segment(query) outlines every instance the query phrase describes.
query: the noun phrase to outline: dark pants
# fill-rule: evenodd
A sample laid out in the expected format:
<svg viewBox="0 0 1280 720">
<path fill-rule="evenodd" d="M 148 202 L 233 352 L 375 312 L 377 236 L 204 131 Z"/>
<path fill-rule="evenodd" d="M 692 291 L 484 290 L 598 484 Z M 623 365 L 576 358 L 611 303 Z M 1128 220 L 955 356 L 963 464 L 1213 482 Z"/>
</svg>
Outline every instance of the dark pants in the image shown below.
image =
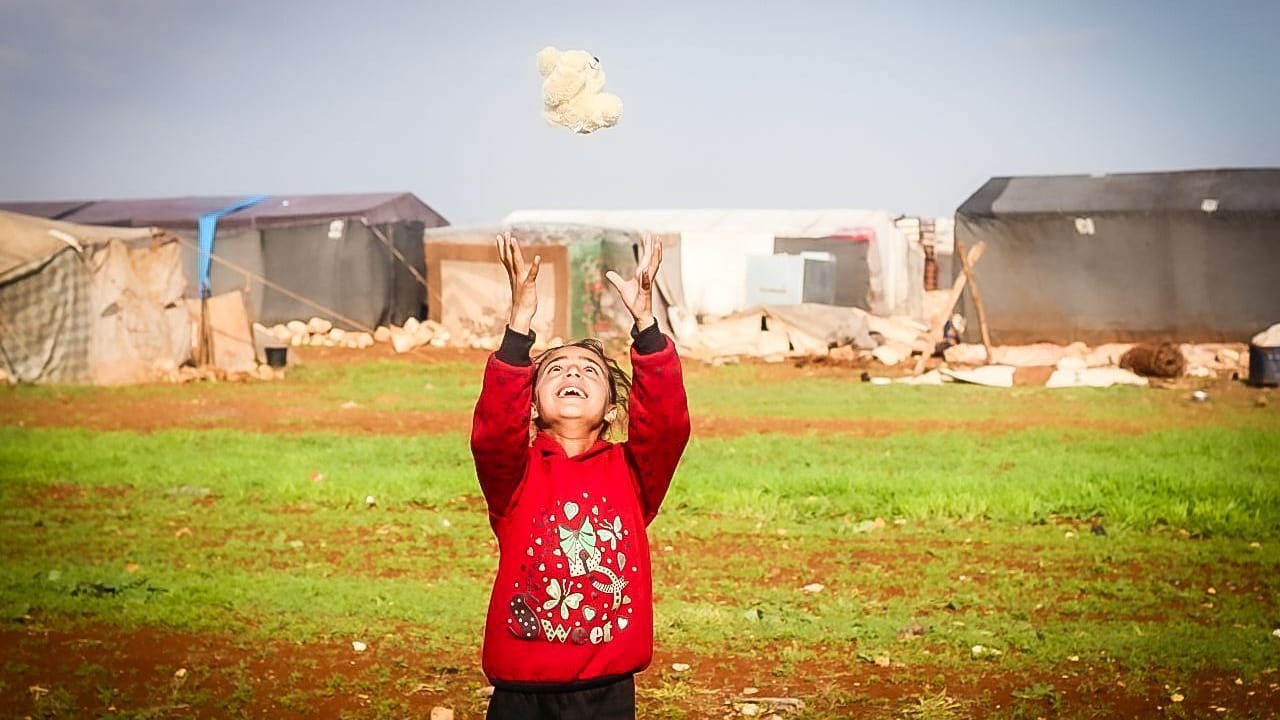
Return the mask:
<svg viewBox="0 0 1280 720">
<path fill-rule="evenodd" d="M 531 692 L 495 689 L 488 708 L 487 720 L 635 720 L 635 691 L 634 678 L 629 676 L 610 684 L 585 690 L 567 691 L 556 691 L 552 690 Z"/>
</svg>

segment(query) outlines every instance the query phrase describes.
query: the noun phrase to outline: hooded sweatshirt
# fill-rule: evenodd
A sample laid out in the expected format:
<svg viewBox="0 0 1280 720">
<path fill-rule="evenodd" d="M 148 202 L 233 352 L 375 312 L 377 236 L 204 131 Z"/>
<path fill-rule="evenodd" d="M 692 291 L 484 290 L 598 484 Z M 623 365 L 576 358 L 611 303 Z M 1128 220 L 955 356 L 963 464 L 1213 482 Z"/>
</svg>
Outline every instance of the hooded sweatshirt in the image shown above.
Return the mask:
<svg viewBox="0 0 1280 720">
<path fill-rule="evenodd" d="M 673 344 L 654 324 L 643 332 L 633 331 L 633 384 L 628 403 L 627 440 L 618 444 L 598 439 L 588 451 L 571 458 L 553 437 L 540 432 L 529 442 L 535 368 L 527 358 L 533 337 L 508 331 L 502 346 L 487 362 L 481 394 L 474 413 L 471 447 L 499 550 L 499 563 L 487 613 L 482 668 L 493 686 L 519 690 L 546 687 L 573 689 L 596 686 L 644 670 L 652 659 L 653 612 L 650 558 L 646 529 L 659 510 L 691 432 L 680 363 Z"/>
</svg>

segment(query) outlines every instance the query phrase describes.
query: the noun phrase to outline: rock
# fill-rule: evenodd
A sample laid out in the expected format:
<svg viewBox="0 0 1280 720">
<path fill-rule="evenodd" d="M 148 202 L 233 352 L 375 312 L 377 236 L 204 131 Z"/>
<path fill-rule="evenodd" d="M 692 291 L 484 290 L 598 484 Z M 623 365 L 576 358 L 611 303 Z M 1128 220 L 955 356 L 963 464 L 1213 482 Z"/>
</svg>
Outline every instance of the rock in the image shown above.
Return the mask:
<svg viewBox="0 0 1280 720">
<path fill-rule="evenodd" d="M 1108 343 L 1093 348 L 1085 358 L 1087 366 L 1091 368 L 1098 367 L 1118 366 L 1121 358 L 1133 347 L 1133 343 Z"/>
<path fill-rule="evenodd" d="M 1037 343 L 1029 345 L 1009 346 L 1000 346 L 992 348 L 992 359 L 991 364 L 1010 365 L 1017 367 L 1054 366 L 1068 354 L 1067 348 L 1051 343 Z"/>
<path fill-rule="evenodd" d="M 359 641 L 352 641 L 352 648 L 354 652 L 361 653 L 366 651 L 368 647 L 366 643 Z"/>
<path fill-rule="evenodd" d="M 673 663 L 671 667 L 673 671 L 682 673 L 690 671 L 690 665 L 686 663 Z"/>
<path fill-rule="evenodd" d="M 1087 357 L 1090 351 L 1089 347 L 1084 343 L 1080 341 L 1076 341 L 1066 346 L 1065 351 L 1065 357 L 1075 358 L 1083 360 Z"/>
<path fill-rule="evenodd" d="M 942 385 L 947 379 L 936 369 L 918 376 L 906 376 L 895 379 L 894 382 L 902 384 L 915 385 Z"/>
<path fill-rule="evenodd" d="M 454 720 L 454 712 L 451 708 L 447 708 L 440 706 L 434 706 L 430 712 L 430 720 Z"/>
<path fill-rule="evenodd" d="M 279 341 L 287 343 L 292 335 L 292 333 L 286 325 L 282 324 L 273 325 L 269 330 L 270 334 Z"/>
<path fill-rule="evenodd" d="M 810 594 L 814 594 L 822 591 L 826 588 L 823 584 L 819 583 L 811 583 L 806 585 L 802 589 L 803 591 Z"/>
<path fill-rule="evenodd" d="M 286 327 L 291 337 L 306 333 L 309 331 L 307 324 L 298 320 L 294 320 L 287 323 Z"/>
<path fill-rule="evenodd" d="M 333 327 L 332 322 L 326 319 L 318 317 L 312 317 L 306 324 L 307 329 L 316 334 L 324 334 L 329 332 Z"/>
<path fill-rule="evenodd" d="M 1124 385 L 1145 386 L 1149 385 L 1148 380 L 1128 370 L 1115 367 L 1090 367 L 1080 370 L 1059 370 L 1054 372 L 1045 383 L 1045 387 L 1051 388 L 1074 387 L 1093 387 L 1098 388 L 1109 387 L 1113 385 Z"/>
<path fill-rule="evenodd" d="M 1251 344 L 1257 347 L 1264 348 L 1280 347 L 1280 322 L 1264 330 L 1251 338 Z"/>
<path fill-rule="evenodd" d="M 391 340 L 393 347 L 397 353 L 403 353 L 411 350 L 420 344 L 418 340 L 413 334 L 403 331 L 393 332 Z"/>
<path fill-rule="evenodd" d="M 744 703 L 739 706 L 739 711 L 743 716 L 752 717 L 757 716 L 760 711 L 759 705 L 755 703 Z"/>
<path fill-rule="evenodd" d="M 332 328 L 327 333 L 328 337 L 337 343 L 342 343 L 347 336 L 347 332 L 340 328 Z"/>
<path fill-rule="evenodd" d="M 1002 365 L 988 365 L 968 370 L 961 370 L 941 369 L 940 372 L 958 381 L 994 387 L 1013 387 L 1016 368 L 1012 366 Z"/>
<path fill-rule="evenodd" d="M 289 345 L 293 347 L 298 347 L 304 345 L 304 338 L 310 337 L 304 334 L 303 334 L 292 336 L 289 341 Z"/>
<path fill-rule="evenodd" d="M 872 350 L 872 354 L 875 359 L 887 366 L 896 366 L 910 356 L 911 350 L 910 345 L 891 341 Z"/>
<path fill-rule="evenodd" d="M 855 353 L 854 348 L 850 345 L 842 345 L 828 350 L 828 356 L 832 361 L 841 362 L 852 362 L 855 358 Z"/>
<path fill-rule="evenodd" d="M 1073 371 L 1084 370 L 1089 366 L 1085 358 L 1073 356 L 1067 356 L 1058 361 L 1055 367 L 1058 370 Z"/>
<path fill-rule="evenodd" d="M 406 332 L 415 333 L 420 329 L 420 323 L 417 318 L 411 317 L 404 322 L 403 328 Z"/>
<path fill-rule="evenodd" d="M 986 364 L 987 360 L 985 347 L 979 344 L 967 344 L 963 343 L 944 349 L 944 359 L 948 364 L 977 366 Z"/>
<path fill-rule="evenodd" d="M 366 332 L 356 332 L 347 336 L 354 341 L 354 347 L 362 349 L 371 347 L 375 344 L 375 340 L 374 336 Z"/>
<path fill-rule="evenodd" d="M 377 326 L 373 335 L 373 339 L 377 342 L 389 342 L 392 337 L 392 332 L 390 328 L 386 326 Z"/>
<path fill-rule="evenodd" d="M 898 640 L 903 641 L 913 640 L 924 636 L 928 632 L 920 623 L 913 623 L 897 631 L 897 636 Z"/>
</svg>

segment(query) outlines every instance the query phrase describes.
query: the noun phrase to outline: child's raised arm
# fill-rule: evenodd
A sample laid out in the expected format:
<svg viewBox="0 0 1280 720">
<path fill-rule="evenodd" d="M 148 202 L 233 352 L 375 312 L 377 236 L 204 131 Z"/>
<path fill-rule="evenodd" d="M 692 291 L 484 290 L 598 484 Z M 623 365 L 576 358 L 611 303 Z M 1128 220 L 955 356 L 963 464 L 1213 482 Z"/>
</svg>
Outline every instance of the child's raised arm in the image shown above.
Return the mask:
<svg viewBox="0 0 1280 720">
<path fill-rule="evenodd" d="M 534 372 L 529 354 L 533 341 L 531 323 L 537 308 L 536 279 L 540 265 L 540 256 L 536 256 L 527 270 L 519 244 L 508 232 L 496 237 L 499 257 L 509 277 L 512 297 L 512 307 L 502 345 L 489 359 L 486 365 L 482 389 L 474 412 L 471 445 L 479 481 L 491 513 L 495 515 L 504 515 L 525 473 L 528 460 L 529 430 Z"/>
<path fill-rule="evenodd" d="M 504 232 L 496 237 L 499 258 L 508 274 L 512 300 L 508 326 L 513 330 L 527 336 L 531 329 L 531 323 L 537 309 L 536 279 L 540 268 L 540 255 L 536 255 L 527 269 L 519 242 L 508 232 Z"/>
<path fill-rule="evenodd" d="M 646 233 L 642 238 L 640 255 L 634 278 L 625 279 L 611 270 L 606 276 L 618 291 L 622 301 L 635 319 L 632 350 L 633 384 L 628 403 L 628 438 L 625 445 L 627 456 L 636 474 L 646 523 L 653 521 L 667 492 L 679 461 L 690 435 L 690 422 L 680 363 L 673 342 L 661 332 L 652 313 L 652 289 L 662 258 L 661 238 Z"/>
</svg>

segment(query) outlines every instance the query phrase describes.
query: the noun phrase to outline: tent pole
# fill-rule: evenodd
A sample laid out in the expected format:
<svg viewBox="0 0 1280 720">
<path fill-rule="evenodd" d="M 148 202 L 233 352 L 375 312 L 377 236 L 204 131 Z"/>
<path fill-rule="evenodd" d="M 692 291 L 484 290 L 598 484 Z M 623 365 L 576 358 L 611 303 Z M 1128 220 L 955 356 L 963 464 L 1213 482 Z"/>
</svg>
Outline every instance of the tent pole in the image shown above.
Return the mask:
<svg viewBox="0 0 1280 720">
<path fill-rule="evenodd" d="M 963 243 L 957 239 L 955 243 L 955 251 L 960 257 L 962 268 L 976 307 L 981 337 L 986 353 L 988 365 L 993 362 L 992 345 L 984 306 L 976 280 L 973 276 L 972 264 L 965 254 Z"/>
<path fill-rule="evenodd" d="M 196 361 L 197 367 L 206 367 L 213 364 L 213 339 L 208 320 L 208 294 L 201 292 L 201 299 L 200 321 L 198 333 L 198 343 L 196 353 Z"/>
</svg>

